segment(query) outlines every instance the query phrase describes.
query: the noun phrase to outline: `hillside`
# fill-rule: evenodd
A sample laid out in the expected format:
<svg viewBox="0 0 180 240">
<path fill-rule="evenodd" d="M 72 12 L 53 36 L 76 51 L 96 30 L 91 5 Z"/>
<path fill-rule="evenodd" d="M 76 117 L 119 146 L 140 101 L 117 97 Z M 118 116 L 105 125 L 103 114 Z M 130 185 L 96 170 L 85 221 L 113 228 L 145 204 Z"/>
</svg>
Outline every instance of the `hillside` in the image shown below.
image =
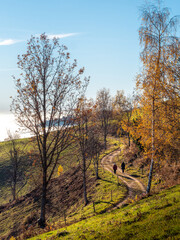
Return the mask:
<svg viewBox="0 0 180 240">
<path fill-rule="evenodd" d="M 90 218 L 94 221 L 100 221 L 96 226 L 103 225 L 100 218 L 104 217 L 104 226 L 108 227 L 110 232 L 114 232 L 112 227 L 117 228 L 117 223 L 119 220 L 120 226 L 123 223 L 124 238 L 112 238 L 115 239 L 130 239 L 132 234 L 128 237 L 127 231 L 137 227 L 133 225 L 136 221 L 132 219 L 139 218 L 146 222 L 146 217 L 152 219 L 157 217 L 152 214 L 151 210 L 146 210 L 144 205 L 140 206 L 142 202 L 137 202 L 137 206 L 135 207 L 137 199 L 140 199 L 145 190 L 148 174 L 148 165 L 144 167 L 143 173 L 140 167 L 141 163 L 141 157 L 136 157 L 138 148 L 132 143 L 130 148 L 126 148 L 126 139 L 121 139 L 121 143 L 113 138 L 109 138 L 108 150 L 102 153 L 100 158 L 102 158 L 100 172 L 100 179 L 95 181 L 95 176 L 93 166 L 89 169 L 88 176 L 88 195 L 89 203 L 85 208 L 83 201 L 83 186 L 80 168 L 76 166 L 71 168 L 63 173 L 60 177 L 52 179 L 48 188 L 47 217 L 47 227 L 43 230 L 38 228 L 37 224 L 40 214 L 40 198 L 41 192 L 39 187 L 27 194 L 19 198 L 17 201 L 0 206 L 0 240 L 9 239 L 11 235 L 19 239 L 26 239 L 52 230 L 61 229 L 58 231 L 47 233 L 43 239 L 58 239 L 65 226 L 70 229 L 81 223 L 83 219 L 90 224 Z M 174 199 L 170 195 L 171 203 L 169 207 L 169 201 L 163 208 L 167 213 L 168 217 L 170 206 L 176 213 L 180 196 L 178 194 L 179 185 L 177 188 L 172 188 L 174 193 Z M 68 232 L 67 239 L 91 239 L 88 230 L 86 236 L 83 234 L 84 230 L 83 225 L 79 228 L 83 230 L 79 236 L 72 229 L 73 237 Z M 117 176 L 112 173 L 112 166 L 115 161 L 119 167 L 122 159 L 126 161 L 126 169 L 123 175 L 120 168 L 117 171 Z M 157 192 L 164 187 L 154 176 L 152 188 L 153 192 Z M 103 238 L 104 234 L 103 229 L 97 237 L 95 233 L 100 231 L 95 226 L 94 234 L 92 239 L 113 239 L 106 234 L 107 238 Z M 147 202 L 156 197 L 155 195 L 146 199 L 146 205 L 149 205 L 150 209 L 154 209 L 154 205 Z M 161 197 L 157 197 L 159 206 L 161 201 L 165 201 Z M 126 222 L 132 222 L 132 226 L 128 228 Z M 116 221 L 112 219 L 119 215 L 120 219 Z M 106 218 L 108 211 L 114 211 Z M 146 212 L 142 213 L 141 208 Z M 175 181 L 178 182 L 178 176 Z M 142 223 L 142 229 L 145 223 Z M 51 238 L 47 236 L 56 236 Z M 39 237 L 33 239 L 41 239 Z M 88 224 L 87 229 L 90 229 Z M 170 184 L 173 185 L 174 181 Z M 121 209 L 120 213 L 118 208 Z M 140 215 L 146 216 L 145 218 Z M 115 212 L 113 209 L 117 209 Z M 106 213 L 105 215 L 101 214 Z"/>
<path fill-rule="evenodd" d="M 93 209 L 92 202 L 94 202 L 96 213 L 104 212 L 107 209 L 114 207 L 116 203 L 125 198 L 127 190 L 125 185 L 121 181 L 117 185 L 117 178 L 108 172 L 104 172 L 101 168 L 100 173 L 101 179 L 95 180 L 92 168 L 90 172 L 89 170 L 87 187 L 88 191 L 88 197 L 90 204 L 84 208 L 83 199 L 83 183 L 79 167 L 73 167 L 72 169 L 63 173 L 60 177 L 52 179 L 48 188 L 47 203 L 47 219 L 48 227 L 44 230 L 40 230 L 37 225 L 37 220 L 39 219 L 40 211 L 40 196 L 41 192 L 39 187 L 17 200 L 17 201 L 0 206 L 0 239 L 9 239 L 10 236 L 21 236 L 20 239 L 25 239 L 25 236 L 31 236 L 43 231 L 47 231 L 49 226 L 56 228 L 59 226 L 64 226 L 66 216 L 66 224 L 68 225 L 81 220 L 85 218 L 89 218 L 95 214 Z M 111 199 L 111 190 L 113 192 L 113 196 Z"/>
<path fill-rule="evenodd" d="M 29 138 L 24 139 L 16 139 L 17 150 L 23 150 L 23 156 L 21 159 L 18 170 L 18 176 L 21 176 L 21 181 L 17 182 L 17 187 L 18 193 L 18 197 L 21 197 L 27 194 L 36 188 L 39 184 L 40 168 L 39 163 L 35 155 L 38 151 L 36 142 Z M 0 201 L 1 205 L 12 201 L 12 195 L 11 186 L 13 165 L 10 159 L 10 152 L 12 144 L 9 140 L 4 142 L 0 142 Z M 69 146 L 63 153 L 61 157 L 60 163 L 63 167 L 64 172 L 78 165 L 77 159 L 71 154 L 72 150 Z M 57 171 L 58 165 L 53 175 L 53 179 L 58 176 Z M 24 184 L 24 188 L 20 188 L 20 184 Z"/>
<path fill-rule="evenodd" d="M 147 239 L 151 240 L 160 239 L 180 239 L 180 185 L 177 185 L 161 192 L 159 194 L 150 196 L 140 200 L 133 201 L 125 205 L 121 208 L 108 213 L 101 214 L 64 228 L 49 232 L 43 235 L 40 235 L 31 239 L 31 240 L 46 239 L 52 240 L 59 239 L 71 239 L 75 240 L 86 239 L 91 240 L 95 239 L 108 240 L 127 240 L 132 239 L 143 240 Z"/>
</svg>

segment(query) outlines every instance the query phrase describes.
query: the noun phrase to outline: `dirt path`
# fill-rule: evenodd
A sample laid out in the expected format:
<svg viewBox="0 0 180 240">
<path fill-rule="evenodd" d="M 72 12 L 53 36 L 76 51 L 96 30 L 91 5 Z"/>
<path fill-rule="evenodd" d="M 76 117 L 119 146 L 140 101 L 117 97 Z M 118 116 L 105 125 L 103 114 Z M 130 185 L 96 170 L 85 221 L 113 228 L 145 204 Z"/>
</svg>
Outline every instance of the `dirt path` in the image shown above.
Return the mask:
<svg viewBox="0 0 180 240">
<path fill-rule="evenodd" d="M 120 167 L 120 165 L 117 170 L 117 174 L 118 178 L 122 180 L 126 186 L 128 191 L 127 190 L 127 195 L 123 201 L 117 204 L 115 208 L 117 208 L 121 206 L 126 203 L 127 199 L 132 199 L 137 195 L 139 195 L 146 192 L 146 190 L 142 183 L 137 179 L 126 173 L 122 173 Z M 116 156 L 119 155 L 120 151 L 121 150 L 117 150 L 104 157 L 101 162 L 102 167 L 107 170 L 113 173 L 113 161 Z"/>
</svg>

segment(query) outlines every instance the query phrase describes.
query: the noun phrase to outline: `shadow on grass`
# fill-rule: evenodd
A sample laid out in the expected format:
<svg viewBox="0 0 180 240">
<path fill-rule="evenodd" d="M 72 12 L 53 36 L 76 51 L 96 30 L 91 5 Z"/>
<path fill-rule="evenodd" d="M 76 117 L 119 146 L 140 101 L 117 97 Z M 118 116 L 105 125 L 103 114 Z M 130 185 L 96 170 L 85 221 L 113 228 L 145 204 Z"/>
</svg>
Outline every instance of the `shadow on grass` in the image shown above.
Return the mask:
<svg viewBox="0 0 180 240">
<path fill-rule="evenodd" d="M 113 181 L 101 178 L 102 181 L 111 183 L 115 184 L 115 181 Z"/>
<path fill-rule="evenodd" d="M 130 175 L 133 177 L 140 177 L 140 175 L 134 174 Z"/>
<path fill-rule="evenodd" d="M 114 205 L 111 201 L 105 201 L 99 200 L 94 202 L 95 204 L 96 205 L 102 203 L 104 203 Z"/>
<path fill-rule="evenodd" d="M 95 205 L 96 205 L 104 203 L 108 204 L 109 206 L 102 210 L 95 212 L 98 214 L 102 214 L 106 212 L 110 209 L 116 206 L 116 204 L 111 202 L 112 201 L 99 201 L 101 200 L 97 201 L 96 200 Z"/>
<path fill-rule="evenodd" d="M 125 178 L 131 180 L 133 179 L 124 175 L 117 175 L 120 177 Z"/>
<path fill-rule="evenodd" d="M 10 178 L 10 169 L 11 171 L 10 160 L 7 164 L 6 162 L 7 165 L 3 164 L 0 165 L 0 187 L 2 187 L 8 185 L 8 182 Z"/>
</svg>

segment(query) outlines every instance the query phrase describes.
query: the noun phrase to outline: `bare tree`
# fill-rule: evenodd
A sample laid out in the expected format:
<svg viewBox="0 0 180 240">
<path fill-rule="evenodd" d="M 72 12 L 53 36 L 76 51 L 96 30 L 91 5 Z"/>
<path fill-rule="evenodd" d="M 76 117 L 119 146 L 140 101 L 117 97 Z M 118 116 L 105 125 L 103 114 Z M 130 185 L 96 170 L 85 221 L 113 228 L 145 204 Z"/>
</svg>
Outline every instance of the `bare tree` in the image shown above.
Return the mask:
<svg viewBox="0 0 180 240">
<path fill-rule="evenodd" d="M 100 120 L 101 124 L 101 128 L 103 132 L 104 140 L 104 149 L 108 148 L 107 147 L 107 137 L 109 126 L 109 121 L 112 115 L 112 102 L 109 90 L 104 88 L 102 90 L 98 91 L 96 99 L 97 109 L 97 118 Z"/>
<path fill-rule="evenodd" d="M 126 129 L 128 137 L 128 144 L 130 148 L 130 133 L 131 123 L 131 119 L 133 108 L 133 101 L 132 97 L 128 96 L 130 97 L 126 97 L 126 98 L 123 109 L 124 113 L 126 117 L 125 121 Z"/>
<path fill-rule="evenodd" d="M 89 201 L 88 202 L 87 193 L 87 171 L 91 163 L 91 160 L 89 156 L 89 122 L 92 110 L 87 101 L 85 98 L 80 98 L 79 101 L 76 111 L 76 116 L 75 114 L 76 122 L 76 142 L 78 145 L 78 151 L 76 154 L 82 173 L 83 179 L 83 189 L 84 201 L 85 205 L 87 205 Z"/>
<path fill-rule="evenodd" d="M 90 131 L 88 139 L 88 147 L 89 155 L 91 158 L 93 162 L 95 172 L 96 176 L 96 179 L 99 179 L 99 164 L 100 160 L 99 158 L 100 152 L 101 152 L 103 148 L 103 144 L 100 142 L 99 133 L 99 128 L 96 126 L 92 126 L 90 129 Z"/>
<path fill-rule="evenodd" d="M 124 105 L 126 101 L 126 97 L 123 90 L 118 90 L 115 97 L 114 101 L 114 105 L 119 113 L 123 112 Z"/>
<path fill-rule="evenodd" d="M 118 90 L 116 94 L 114 99 L 113 100 L 113 113 L 115 117 L 117 120 L 117 135 L 118 135 L 122 136 L 123 132 L 122 124 L 123 114 L 124 116 L 123 110 L 124 104 L 126 100 L 126 98 L 124 94 L 124 91 L 122 90 Z"/>
<path fill-rule="evenodd" d="M 26 145 L 25 143 L 19 142 L 16 140 L 19 139 L 19 135 L 18 134 L 14 134 L 14 135 L 9 131 L 8 131 L 9 151 L 7 154 L 10 159 L 10 164 L 9 177 L 8 175 L 9 182 L 11 189 L 13 200 L 13 201 L 17 199 L 18 195 L 19 192 L 23 189 L 27 182 L 26 175 L 25 177 L 25 172 L 23 168 L 23 161 L 25 157 L 27 157 L 24 152 Z"/>
<path fill-rule="evenodd" d="M 39 37 L 33 37 L 28 41 L 27 52 L 21 56 L 18 56 L 18 65 L 22 72 L 20 78 L 15 79 L 17 91 L 17 95 L 13 100 L 11 108 L 19 124 L 30 131 L 36 138 L 40 158 L 42 177 L 42 188 L 41 211 L 39 222 L 40 227 L 45 227 L 46 223 L 46 197 L 48 184 L 51 179 L 64 150 L 68 148 L 72 141 L 72 131 L 74 110 L 78 99 L 85 91 L 90 78 L 84 78 L 84 81 L 80 78 L 84 71 L 84 68 L 77 71 L 77 64 L 76 60 L 70 62 L 70 55 L 67 51 L 67 47 L 60 44 L 58 39 L 49 40 L 47 34 L 43 34 Z"/>
<path fill-rule="evenodd" d="M 122 129 L 124 125 L 124 129 L 127 133 L 128 137 L 128 144 L 130 147 L 130 130 L 131 122 L 130 122 L 132 114 L 133 106 L 133 98 L 129 95 L 128 97 L 124 95 L 124 91 L 120 90 L 122 91 L 117 91 L 117 93 L 115 97 L 114 104 L 115 110 L 116 110 L 119 122 L 121 131 L 122 133 Z"/>
</svg>

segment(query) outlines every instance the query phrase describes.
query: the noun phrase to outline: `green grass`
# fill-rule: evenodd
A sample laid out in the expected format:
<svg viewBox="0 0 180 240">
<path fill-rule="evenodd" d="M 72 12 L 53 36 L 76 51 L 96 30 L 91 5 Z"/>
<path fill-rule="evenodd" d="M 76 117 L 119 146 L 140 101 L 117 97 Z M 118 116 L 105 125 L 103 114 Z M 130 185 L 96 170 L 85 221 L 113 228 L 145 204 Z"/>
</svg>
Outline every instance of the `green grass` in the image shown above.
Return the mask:
<svg viewBox="0 0 180 240">
<path fill-rule="evenodd" d="M 87 219 L 100 213 L 105 211 L 105 210 L 114 206 L 118 202 L 122 200 L 126 194 L 126 188 L 122 183 L 118 184 L 116 176 L 100 168 L 99 176 L 100 174 L 101 179 L 97 180 L 96 185 L 91 187 L 94 189 L 88 194 L 88 198 L 90 202 L 87 206 L 84 206 L 83 199 L 80 199 L 78 203 L 70 208 L 66 213 L 66 220 L 67 224 L 71 224 L 73 222 L 77 222 L 83 219 Z M 4 236 L 7 235 L 14 230 L 16 230 L 18 225 L 23 223 L 25 224 L 27 218 L 35 214 L 39 217 L 39 208 L 38 203 L 33 203 L 27 199 L 28 200 L 22 203 L 23 204 L 18 204 L 14 207 L 7 210 L 1 213 L 0 214 L 0 236 Z M 57 226 L 64 225 L 64 218 L 63 216 L 57 220 L 57 215 L 53 218 L 51 215 L 50 219 L 47 215 L 47 222 L 50 227 L 50 225 Z M 93 202 L 95 207 L 95 211 L 94 213 Z M 112 191 L 112 197 L 110 196 Z"/>
<path fill-rule="evenodd" d="M 112 208 L 117 203 L 121 201 L 124 199 L 127 193 L 127 189 L 123 182 L 117 179 L 117 176 L 107 171 L 106 171 L 100 167 L 99 169 L 99 173 L 100 179 L 96 181 L 96 185 L 91 193 L 92 194 L 88 194 L 88 200 L 91 202 L 86 206 L 84 206 L 83 200 L 82 198 L 81 203 L 76 204 L 70 208 L 66 214 L 67 214 L 67 220 L 66 218 L 67 224 L 68 224 L 75 221 L 79 221 L 82 219 L 92 217 L 92 216 L 102 212 L 106 211 L 106 209 Z M 100 155 L 100 159 L 119 148 L 119 140 L 109 137 L 108 138 L 108 149 L 103 151 Z M 93 164 L 91 164 L 89 171 L 91 178 L 95 174 Z M 55 223 L 55 226 L 58 225 L 64 224 L 64 217 Z M 93 208 L 93 204 L 94 202 L 94 206 Z"/>
<path fill-rule="evenodd" d="M 120 209 L 117 209 L 109 213 L 100 214 L 88 219 L 79 222 L 70 226 L 53 231 L 31 238 L 31 240 L 44 239 L 71 239 L 75 240 L 86 239 L 90 240 L 93 239 L 126 240 L 133 239 L 142 240 L 147 239 L 151 240 L 160 239 L 179 239 L 180 237 L 180 185 L 177 185 L 161 192 L 161 193 L 143 199 L 128 205 Z"/>
<path fill-rule="evenodd" d="M 68 214 L 67 223 L 69 222 L 78 221 L 85 218 L 88 218 L 99 213 L 106 211 L 106 209 L 111 208 L 118 202 L 122 201 L 125 197 L 127 193 L 127 189 L 123 182 L 117 179 L 117 176 L 101 168 L 99 168 L 99 173 L 100 179 L 96 181 L 96 185 L 93 191 L 91 191 L 91 194 L 88 194 L 88 198 L 90 202 L 87 206 L 84 207 L 83 200 L 81 205 L 74 205 L 70 210 L 69 208 Z M 107 155 L 118 148 L 118 143 L 120 142 L 116 139 L 110 138 L 108 138 L 108 149 L 102 152 L 100 156 L 100 159 Z M 93 163 L 90 167 L 90 171 L 91 177 L 96 174 L 94 173 Z M 63 223 L 64 219 L 60 220 L 62 221 L 57 222 L 57 224 Z M 93 208 L 93 204 L 94 202 L 94 206 Z"/>
<path fill-rule="evenodd" d="M 69 221 L 74 221 L 74 220 L 78 221 L 84 218 L 88 218 L 99 213 L 103 212 L 107 209 L 113 207 L 116 203 L 120 201 L 126 196 L 127 190 L 125 186 L 121 181 L 117 181 L 117 177 L 113 174 L 112 174 L 107 171 L 103 171 L 102 168 L 99 172 L 100 179 L 97 180 L 96 183 L 95 187 L 92 193 L 88 195 L 88 198 L 90 202 L 87 206 L 84 206 L 83 203 L 78 207 L 76 205 L 72 207 L 71 213 L 72 212 L 69 217 Z M 93 204 L 94 202 L 94 206 L 93 208 Z"/>
<path fill-rule="evenodd" d="M 20 222 L 21 224 L 25 223 L 27 218 L 35 211 L 37 211 L 37 204 L 32 204 L 27 201 L 22 204 L 18 204 L 12 208 L 9 209 L 1 213 L 0 214 L 0 236 L 3 237 L 10 234 L 11 233 L 17 229 L 17 226 Z"/>
<path fill-rule="evenodd" d="M 9 151 L 11 148 L 11 143 L 10 141 L 0 142 L 0 203 L 3 204 L 8 203 L 12 198 L 11 190 L 9 182 L 11 176 L 10 176 L 9 172 L 11 168 L 11 165 Z M 37 172 L 37 166 L 33 166 L 33 159 L 32 159 L 25 155 L 32 151 L 33 150 L 37 150 L 37 144 L 32 143 L 27 137 L 26 139 L 17 139 L 16 141 L 16 145 L 17 149 L 21 149 L 25 146 L 26 146 L 24 150 L 25 154 L 24 160 L 22 161 L 21 165 L 24 171 L 28 177 L 28 179 L 27 183 L 23 189 L 19 192 L 18 197 L 20 197 L 26 194 L 34 188 L 36 187 L 35 183 Z M 72 147 L 74 146 L 72 146 L 68 148 L 62 153 L 62 156 L 68 156 L 64 158 L 63 157 L 60 163 L 63 167 L 64 172 L 65 171 L 78 164 L 76 157 L 72 152 L 73 152 Z M 104 151 L 101 155 L 100 158 L 114 150 L 117 149 L 117 145 L 118 141 L 116 139 L 108 137 L 108 150 Z M 57 168 L 54 173 L 53 177 L 57 177 Z"/>
<path fill-rule="evenodd" d="M 11 195 L 10 180 L 12 176 L 11 177 L 10 172 L 12 168 L 12 164 L 10 160 L 10 155 L 9 151 L 11 150 L 12 146 L 12 144 L 8 141 L 4 142 L 1 142 L 0 145 L 0 200 L 1 204 L 7 203 L 12 197 Z M 30 150 L 31 146 L 26 144 L 29 142 L 28 141 L 28 139 L 18 139 L 20 140 L 16 140 L 16 145 L 17 149 L 21 151 L 22 149 L 25 150 L 24 158 L 22 159 L 21 164 L 21 171 L 24 172 L 25 172 L 31 169 L 32 164 L 26 153 Z M 19 196 L 23 195 L 24 193 L 24 189 L 20 192 Z M 29 187 L 28 189 L 26 185 L 26 192 L 29 191 Z"/>
<path fill-rule="evenodd" d="M 73 222 L 77 222 L 83 219 L 91 217 L 105 211 L 113 206 L 124 198 L 127 190 L 123 183 L 117 181 L 117 177 L 107 171 L 105 171 L 100 167 L 99 172 L 100 179 L 96 181 L 95 186 L 94 184 L 88 194 L 88 198 L 90 202 L 87 206 L 84 207 L 83 199 L 80 199 L 78 203 L 69 208 L 66 214 L 66 219 L 68 225 Z M 32 214 L 36 214 L 39 218 L 39 207 L 36 203 L 34 204 L 27 201 L 12 208 L 0 213 L 0 236 L 8 235 L 11 232 L 16 229 L 19 224 L 25 222 L 25 218 L 31 217 Z M 53 216 L 47 217 L 47 223 L 55 226 L 64 225 L 64 218 L 63 216 L 60 218 L 56 216 L 52 217 Z M 116 149 L 117 149 L 117 140 L 113 140 L 111 137 L 109 146 L 107 151 L 105 151 L 101 154 L 101 158 Z M 95 175 L 93 165 L 91 165 L 89 173 L 90 173 L 90 178 Z M 75 160 L 71 157 L 71 165 L 75 164 Z M 63 166 L 65 170 L 68 169 L 68 166 Z M 8 191 L 7 186 L 5 186 L 5 190 Z M 92 206 L 94 202 L 94 207 Z M 68 148 L 66 151 L 68 152 Z"/>
<path fill-rule="evenodd" d="M 27 138 L 25 139 L 20 139 L 16 140 L 16 145 L 17 149 L 22 150 L 23 148 L 24 152 L 24 158 L 21 163 L 21 171 L 26 174 L 27 178 L 27 183 L 23 189 L 18 193 L 18 197 L 20 197 L 26 194 L 31 191 L 36 187 L 37 187 L 35 183 L 37 181 L 39 184 L 39 176 L 37 171 L 40 169 L 36 166 L 38 165 L 33 166 L 33 159 L 28 156 L 31 151 L 33 150 L 37 150 L 37 144 L 34 143 L 30 141 L 31 140 Z M 0 202 L 1 204 L 5 204 L 9 202 L 12 198 L 10 183 L 10 179 L 11 177 L 9 173 L 12 166 L 10 159 L 10 155 L 9 152 L 12 146 L 10 141 L 5 141 L 7 142 L 1 142 L 0 145 Z M 75 159 L 75 156 L 71 154 L 71 156 L 63 159 L 62 157 L 61 164 L 63 167 L 64 171 L 65 171 L 74 166 L 77 165 L 77 159 Z M 69 155 L 72 151 L 69 147 L 63 152 L 63 156 Z M 57 168 L 54 173 L 53 177 L 58 177 L 57 170 Z M 24 178 L 24 182 L 26 181 Z M 57 167 L 58 169 L 58 164 Z M 38 178 L 37 180 L 35 179 Z M 68 158 L 68 162 L 67 159 Z"/>
<path fill-rule="evenodd" d="M 180 199 L 178 192 L 180 190 L 179 186 L 175 187 L 162 193 L 165 195 L 153 196 L 131 204 L 127 206 L 109 213 L 104 213 L 107 209 L 112 208 L 115 204 L 123 199 L 126 194 L 126 188 L 121 181 L 119 186 L 118 184 L 116 176 L 100 168 L 100 175 L 101 179 L 97 180 L 96 184 L 92 188 L 88 195 L 90 202 L 85 208 L 83 204 L 83 199 L 77 204 L 68 209 L 66 216 L 67 227 L 60 228 L 65 225 L 63 215 L 60 219 L 58 216 L 47 218 L 48 228 L 56 229 L 59 228 L 59 230 L 49 232 L 41 236 L 38 236 L 32 239 L 95 239 L 151 239 L 168 239 L 168 237 L 175 237 L 171 239 L 177 239 L 179 229 L 178 225 L 179 223 L 178 206 Z M 15 229 L 18 222 L 25 222 L 25 219 L 35 213 L 39 216 L 39 207 L 34 204 L 29 204 L 28 201 L 22 206 L 20 205 L 10 209 L 0 214 L 0 236 L 8 233 Z M 110 137 L 108 140 L 108 149 L 100 154 L 100 158 L 119 148 L 122 148 L 121 155 L 114 160 L 120 163 L 123 158 L 123 148 L 125 145 L 124 139 L 120 141 Z M 147 179 L 147 175 L 142 173 L 133 167 L 129 167 L 126 170 L 128 174 L 134 175 L 145 183 Z M 67 165 L 62 164 L 65 171 L 71 166 L 75 164 L 75 159 L 71 156 L 71 162 Z M 27 232 L 36 231 L 37 235 L 41 232 L 38 228 L 34 229 L 30 228 Z M 0 167 L 8 165 L 6 160 L 0 162 Z M 0 145 L 0 149 L 8 147 L 5 142 Z M 93 165 L 90 168 L 90 176 L 94 175 Z M 4 190 L 8 191 L 7 186 Z M 93 206 L 94 201 L 95 213 Z M 68 155 L 68 148 L 66 152 Z"/>
</svg>

